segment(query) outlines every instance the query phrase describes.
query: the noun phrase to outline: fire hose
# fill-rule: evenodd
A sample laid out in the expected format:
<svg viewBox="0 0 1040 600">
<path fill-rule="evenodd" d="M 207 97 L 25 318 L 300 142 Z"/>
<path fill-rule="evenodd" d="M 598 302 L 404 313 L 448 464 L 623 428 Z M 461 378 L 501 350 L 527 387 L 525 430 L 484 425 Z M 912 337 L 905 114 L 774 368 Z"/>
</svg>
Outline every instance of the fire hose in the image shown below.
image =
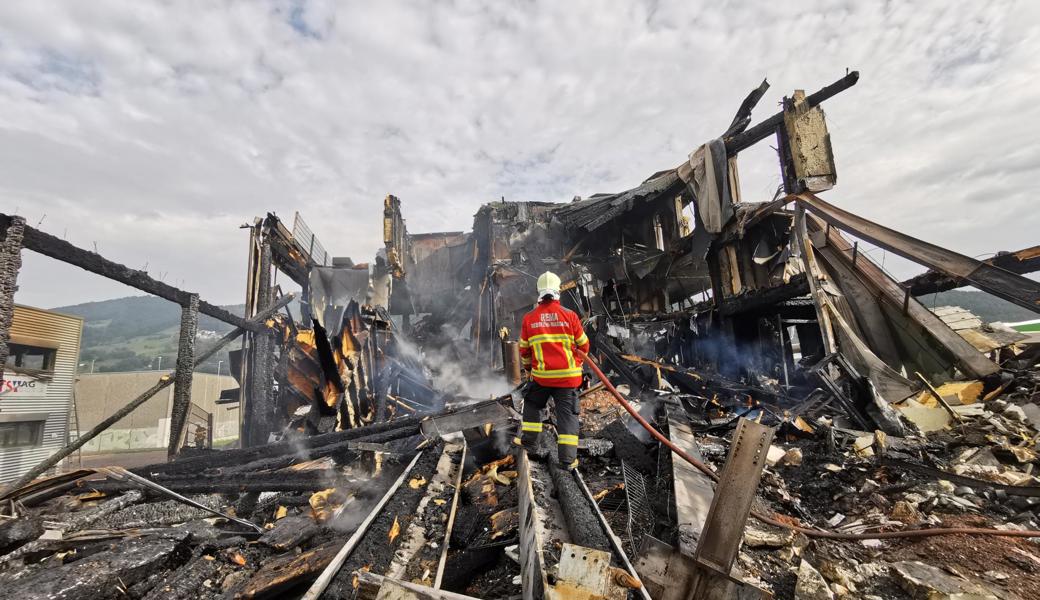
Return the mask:
<svg viewBox="0 0 1040 600">
<path fill-rule="evenodd" d="M 804 534 L 808 537 L 841 540 L 860 540 L 927 537 L 945 535 L 984 535 L 1031 538 L 1040 536 L 1040 531 L 1028 530 L 1005 530 L 990 528 L 939 528 L 867 533 L 846 533 L 800 526 L 778 518 L 777 513 L 767 514 L 752 508 L 751 516 L 766 524 Z M 573 348 L 574 352 L 584 359 L 592 370 L 621 406 L 653 437 L 681 458 L 716 482 L 720 481 L 718 475 L 705 464 L 678 447 L 642 417 L 613 385 L 594 360 L 579 349 Z M 794 518 L 785 516 L 786 520 Z"/>
</svg>

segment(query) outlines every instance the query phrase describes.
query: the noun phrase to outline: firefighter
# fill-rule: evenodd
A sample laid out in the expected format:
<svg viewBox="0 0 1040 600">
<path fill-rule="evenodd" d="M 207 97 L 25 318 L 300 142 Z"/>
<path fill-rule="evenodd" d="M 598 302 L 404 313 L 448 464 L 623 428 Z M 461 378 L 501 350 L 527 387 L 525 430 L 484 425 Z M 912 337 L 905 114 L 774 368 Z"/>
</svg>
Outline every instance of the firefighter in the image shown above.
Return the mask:
<svg viewBox="0 0 1040 600">
<path fill-rule="evenodd" d="M 561 465 L 569 469 L 577 468 L 577 450 L 579 427 L 579 400 L 578 389 L 582 381 L 582 360 L 572 351 L 576 347 L 587 353 L 590 341 L 584 332 L 578 315 L 560 304 L 560 278 L 552 272 L 545 272 L 537 279 L 538 305 L 523 318 L 519 345 L 522 364 L 529 374 L 530 379 L 524 403 L 520 436 L 513 442 L 530 450 L 536 449 L 543 426 L 541 415 L 551 397 L 554 401 L 558 440 L 558 456 Z"/>
</svg>

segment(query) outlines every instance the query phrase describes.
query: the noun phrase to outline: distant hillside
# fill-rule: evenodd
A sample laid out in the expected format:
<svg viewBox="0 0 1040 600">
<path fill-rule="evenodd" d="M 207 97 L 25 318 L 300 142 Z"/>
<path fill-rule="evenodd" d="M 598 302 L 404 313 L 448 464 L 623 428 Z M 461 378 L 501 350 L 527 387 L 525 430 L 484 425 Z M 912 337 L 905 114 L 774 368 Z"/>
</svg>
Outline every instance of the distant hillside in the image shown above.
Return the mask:
<svg viewBox="0 0 1040 600">
<path fill-rule="evenodd" d="M 92 364 L 95 371 L 133 371 L 159 368 L 161 362 L 163 367 L 172 367 L 176 359 L 178 334 L 181 309 L 176 304 L 154 296 L 137 296 L 54 308 L 58 312 L 84 317 L 84 327 L 80 361 L 83 371 L 90 371 Z M 216 339 L 231 330 L 233 326 L 201 314 L 199 324 L 200 338 L 196 349 L 205 348 L 207 341 Z M 226 349 L 199 368 L 204 372 L 216 372 L 218 361 L 223 361 L 222 373 L 227 374 L 228 364 Z M 223 307 L 234 314 L 243 314 L 244 305 Z"/>
<path fill-rule="evenodd" d="M 977 315 L 985 322 L 1016 322 L 1040 318 L 1040 314 L 1031 311 L 984 292 L 961 290 L 951 290 L 933 295 L 928 295 L 917 298 L 928 308 L 947 306 L 958 306 L 966 309 Z"/>
</svg>

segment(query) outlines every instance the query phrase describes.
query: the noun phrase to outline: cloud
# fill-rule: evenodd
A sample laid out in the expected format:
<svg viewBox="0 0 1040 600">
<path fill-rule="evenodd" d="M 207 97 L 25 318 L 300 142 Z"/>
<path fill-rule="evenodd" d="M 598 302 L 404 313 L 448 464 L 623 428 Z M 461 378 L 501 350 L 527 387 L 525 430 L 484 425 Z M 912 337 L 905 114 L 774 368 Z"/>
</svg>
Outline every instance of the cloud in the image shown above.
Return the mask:
<svg viewBox="0 0 1040 600">
<path fill-rule="evenodd" d="M 969 255 L 1034 245 L 1038 221 L 1033 205 L 1040 179 L 1040 82 L 1040 22 L 1034 2 L 888 2 L 827 0 L 811 3 L 740 2 L 708 8 L 675 1 L 617 3 L 608 10 L 600 2 L 342 2 L 307 0 L 220 2 L 97 1 L 89 3 L 29 1 L 0 3 L 0 210 L 22 214 L 48 231 L 132 266 L 143 266 L 216 302 L 242 301 L 247 239 L 237 226 L 272 210 L 289 221 L 298 210 L 331 253 L 367 261 L 380 244 L 381 197 L 390 192 L 402 198 L 410 231 L 467 230 L 479 205 L 495 199 L 557 201 L 630 188 L 655 171 L 677 165 L 692 148 L 724 131 L 742 97 L 766 75 L 773 86 L 754 115 L 765 119 L 795 87 L 813 91 L 855 68 L 863 73 L 859 85 L 826 103 L 840 182 L 826 197 L 841 206 Z M 54 306 L 126 293 L 126 289 L 39 257 L 31 257 L 20 275 L 19 303 Z M 745 200 L 768 200 L 780 181 L 774 153 L 765 142 L 740 157 Z"/>
</svg>

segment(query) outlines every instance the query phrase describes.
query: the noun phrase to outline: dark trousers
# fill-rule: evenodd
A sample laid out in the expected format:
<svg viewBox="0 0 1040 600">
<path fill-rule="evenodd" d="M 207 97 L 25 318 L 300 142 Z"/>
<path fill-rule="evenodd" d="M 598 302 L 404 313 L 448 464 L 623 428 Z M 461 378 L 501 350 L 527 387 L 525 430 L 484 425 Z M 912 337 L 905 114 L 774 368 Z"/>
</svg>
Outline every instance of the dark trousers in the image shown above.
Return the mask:
<svg viewBox="0 0 1040 600">
<path fill-rule="evenodd" d="M 521 439 L 524 446 L 530 448 L 536 447 L 543 427 L 541 415 L 551 397 L 554 401 L 555 407 L 556 426 L 558 437 L 558 455 L 560 463 L 566 466 L 576 460 L 579 428 L 579 397 L 577 388 L 560 388 L 543 386 L 535 382 L 531 382 L 525 397 L 521 427 Z"/>
</svg>

